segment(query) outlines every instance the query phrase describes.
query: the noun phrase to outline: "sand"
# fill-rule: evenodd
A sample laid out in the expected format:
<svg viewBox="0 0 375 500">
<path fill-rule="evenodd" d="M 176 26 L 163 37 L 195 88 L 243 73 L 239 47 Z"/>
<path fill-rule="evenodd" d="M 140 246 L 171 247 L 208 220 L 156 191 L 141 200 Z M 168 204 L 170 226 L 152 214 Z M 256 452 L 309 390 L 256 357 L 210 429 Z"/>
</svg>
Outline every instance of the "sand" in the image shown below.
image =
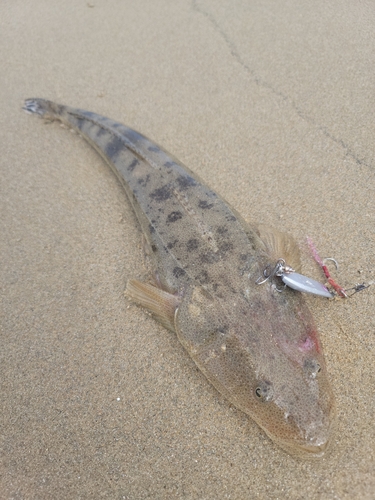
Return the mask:
<svg viewBox="0 0 375 500">
<path fill-rule="evenodd" d="M 337 430 L 330 454 L 316 463 L 294 459 L 275 446 L 251 420 L 221 397 L 199 372 L 176 338 L 123 296 L 128 278 L 145 276 L 140 233 L 122 189 L 108 167 L 82 139 L 56 124 L 47 124 L 20 111 L 25 98 L 42 97 L 109 116 L 146 134 L 180 159 L 237 208 L 247 220 L 267 224 L 294 235 L 303 250 L 304 273 L 322 281 L 321 272 L 305 249 L 305 235 L 312 237 L 323 256 L 332 256 L 341 264 L 334 277 L 345 286 L 374 280 L 375 247 L 374 66 L 375 10 L 372 2 L 288 0 L 284 2 L 203 0 L 190 1 L 42 0 L 33 2 L 7 1 L 0 4 L 1 258 L 1 433 L 0 498 L 5 499 L 146 499 L 375 499 L 375 285 L 345 301 L 307 297 L 318 324 L 337 401 Z"/>
</svg>

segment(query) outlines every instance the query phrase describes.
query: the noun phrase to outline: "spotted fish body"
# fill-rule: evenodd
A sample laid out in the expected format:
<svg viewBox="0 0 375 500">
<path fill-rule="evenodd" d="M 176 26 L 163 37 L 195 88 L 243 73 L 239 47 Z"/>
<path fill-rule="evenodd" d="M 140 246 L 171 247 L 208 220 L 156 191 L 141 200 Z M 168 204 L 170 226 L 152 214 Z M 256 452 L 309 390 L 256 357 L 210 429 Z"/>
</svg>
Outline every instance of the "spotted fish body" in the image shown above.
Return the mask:
<svg viewBox="0 0 375 500">
<path fill-rule="evenodd" d="M 145 235 L 155 270 L 154 279 L 147 284 L 131 279 L 128 284 L 128 296 L 152 312 L 157 320 L 175 332 L 181 342 L 205 376 L 228 400 L 255 420 L 274 441 L 287 451 L 302 458 L 322 457 L 327 448 L 334 419 L 334 400 L 328 379 L 322 348 L 313 319 L 300 293 L 287 288 L 283 293 L 278 293 L 270 282 L 258 287 L 255 282 L 267 266 L 295 251 L 295 244 L 284 235 L 247 224 L 236 211 L 211 190 L 193 173 L 160 147 L 132 129 L 96 114 L 63 106 L 41 99 L 29 99 L 25 104 L 26 111 L 37 113 L 47 118 L 60 120 L 79 132 L 104 158 L 117 174 L 131 202 Z"/>
</svg>

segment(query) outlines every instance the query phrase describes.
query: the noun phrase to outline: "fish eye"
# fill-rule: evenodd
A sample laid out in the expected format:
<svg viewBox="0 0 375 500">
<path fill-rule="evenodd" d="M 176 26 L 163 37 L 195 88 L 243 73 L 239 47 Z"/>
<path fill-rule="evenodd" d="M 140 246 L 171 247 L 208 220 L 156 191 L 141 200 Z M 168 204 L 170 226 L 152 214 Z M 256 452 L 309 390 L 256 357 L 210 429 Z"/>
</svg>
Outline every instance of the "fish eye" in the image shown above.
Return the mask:
<svg viewBox="0 0 375 500">
<path fill-rule="evenodd" d="M 271 382 L 264 380 L 263 381 L 259 381 L 257 386 L 255 390 L 255 394 L 258 399 L 266 402 L 272 400 L 273 396 L 273 388 Z"/>
<path fill-rule="evenodd" d="M 315 378 L 321 370 L 321 366 L 320 365 L 316 360 L 312 359 L 306 359 L 304 362 L 304 370 L 313 378 Z"/>
</svg>

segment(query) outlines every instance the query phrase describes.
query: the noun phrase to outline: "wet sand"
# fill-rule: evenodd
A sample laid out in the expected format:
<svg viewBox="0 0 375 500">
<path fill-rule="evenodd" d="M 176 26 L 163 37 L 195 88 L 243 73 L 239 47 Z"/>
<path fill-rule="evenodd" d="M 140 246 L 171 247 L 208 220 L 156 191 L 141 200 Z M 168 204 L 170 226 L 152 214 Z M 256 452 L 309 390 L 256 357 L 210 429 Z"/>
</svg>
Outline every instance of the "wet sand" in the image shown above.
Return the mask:
<svg viewBox="0 0 375 500">
<path fill-rule="evenodd" d="M 81 138 L 56 124 L 47 124 L 20 111 L 24 98 L 40 97 L 103 114 L 141 131 L 179 158 L 236 208 L 245 218 L 290 232 L 302 246 L 304 273 L 322 281 L 322 275 L 305 248 L 305 235 L 312 237 L 323 256 L 333 256 L 341 265 L 334 277 L 345 286 L 374 280 L 375 245 L 374 70 L 375 9 L 370 2 L 337 1 L 229 2 L 209 0 L 140 2 L 51 0 L 47 2 L 3 2 L 0 8 L 1 241 L 1 430 L 0 497 L 6 499 L 114 498 L 119 499 L 278 499 L 375 499 L 375 318 L 375 285 L 345 301 L 307 298 L 320 330 L 337 404 L 337 430 L 330 454 L 318 462 L 297 461 L 275 446 L 251 420 L 221 397 L 199 372 L 175 336 L 123 297 L 128 278 L 145 276 L 140 233 L 122 188 L 105 163 Z"/>
</svg>

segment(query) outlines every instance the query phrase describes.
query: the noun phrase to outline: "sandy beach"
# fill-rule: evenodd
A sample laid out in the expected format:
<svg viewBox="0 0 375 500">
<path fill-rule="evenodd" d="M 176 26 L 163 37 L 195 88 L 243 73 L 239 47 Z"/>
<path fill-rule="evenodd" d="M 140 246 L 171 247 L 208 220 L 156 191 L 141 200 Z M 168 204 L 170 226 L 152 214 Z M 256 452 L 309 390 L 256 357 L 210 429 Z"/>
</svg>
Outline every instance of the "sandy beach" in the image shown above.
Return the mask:
<svg viewBox="0 0 375 500">
<path fill-rule="evenodd" d="M 145 134 L 178 158 L 237 209 L 245 219 L 291 233 L 301 246 L 304 274 L 323 282 L 325 278 L 307 250 L 306 235 L 311 236 L 323 257 L 334 257 L 340 266 L 333 276 L 345 287 L 375 281 L 375 105 L 374 90 L 375 46 L 375 7 L 373 2 L 288 0 L 284 2 L 204 0 L 118 1 L 118 0 L 4 2 L 0 6 L 0 176 L 1 327 L 0 369 L 1 389 L 0 498 L 5 499 L 235 499 L 375 499 L 375 284 L 347 300 L 306 297 L 319 329 L 337 405 L 337 427 L 330 452 L 319 461 L 300 461 L 278 448 L 251 419 L 231 405 L 206 381 L 175 336 L 123 296 L 127 280 L 146 276 L 140 230 L 120 183 L 96 152 L 71 130 L 26 114 L 21 109 L 25 98 L 40 97 L 108 116 Z"/>
</svg>

